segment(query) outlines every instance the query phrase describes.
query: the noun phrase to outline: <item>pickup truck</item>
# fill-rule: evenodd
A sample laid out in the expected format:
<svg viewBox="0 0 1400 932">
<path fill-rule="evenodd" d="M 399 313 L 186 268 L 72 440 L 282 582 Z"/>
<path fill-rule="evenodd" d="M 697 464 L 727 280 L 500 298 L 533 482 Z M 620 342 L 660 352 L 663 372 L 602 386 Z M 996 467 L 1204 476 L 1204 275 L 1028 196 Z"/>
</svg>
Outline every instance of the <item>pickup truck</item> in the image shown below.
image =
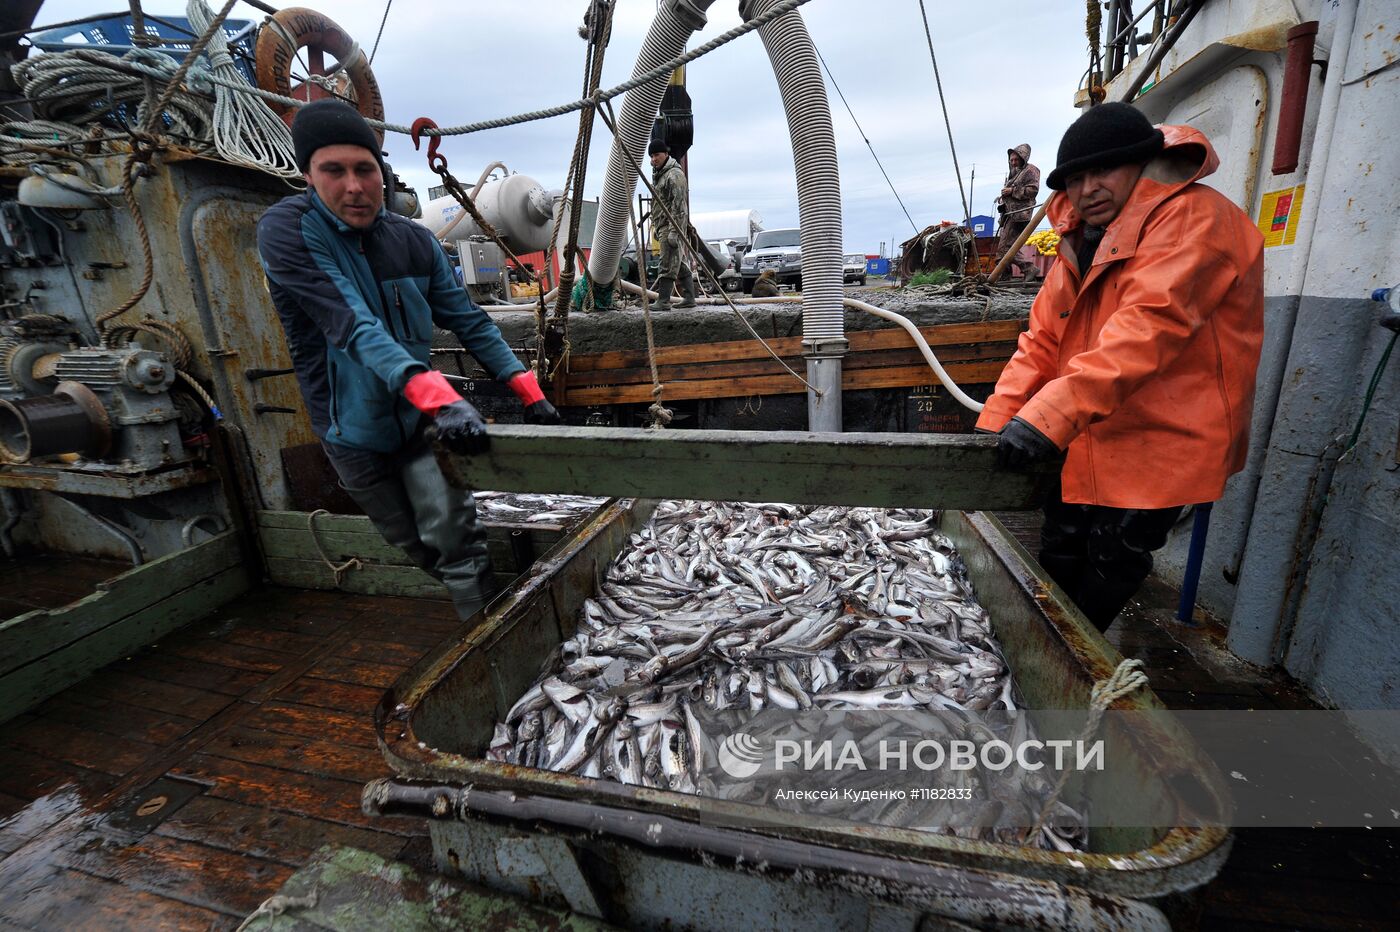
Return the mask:
<svg viewBox="0 0 1400 932">
<path fill-rule="evenodd" d="M 751 293 L 755 280 L 764 269 L 771 268 L 775 271 L 779 285 L 788 284 L 800 291 L 802 279 L 802 258 L 799 228 L 788 228 L 761 231 L 755 235 L 752 249 L 744 255 L 740 269 L 744 294 Z"/>
</svg>

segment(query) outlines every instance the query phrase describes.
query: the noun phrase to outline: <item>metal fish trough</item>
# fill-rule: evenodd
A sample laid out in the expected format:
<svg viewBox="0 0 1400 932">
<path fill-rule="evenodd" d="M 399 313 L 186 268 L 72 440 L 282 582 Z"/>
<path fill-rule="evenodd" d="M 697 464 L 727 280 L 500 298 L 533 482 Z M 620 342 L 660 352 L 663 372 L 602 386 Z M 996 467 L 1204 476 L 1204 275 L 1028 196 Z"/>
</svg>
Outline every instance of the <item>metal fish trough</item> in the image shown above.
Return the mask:
<svg viewBox="0 0 1400 932">
<path fill-rule="evenodd" d="M 371 813 L 427 816 L 438 870 L 530 898 L 628 926 L 831 928 L 835 926 L 918 929 L 925 919 L 1028 928 L 1169 928 L 1169 919 L 1190 910 L 1194 891 L 1215 876 L 1230 851 L 1228 829 L 1196 826 L 1192 800 L 1219 795 L 1219 787 L 1183 781 L 1176 762 L 1196 755 L 1190 739 L 1159 720 L 1112 737 L 1132 748 L 1132 767 L 1098 773 L 1096 793 L 1156 800 L 1154 825 L 1088 829 L 1083 851 L 1054 850 L 797 813 L 758 812 L 752 803 L 555 772 L 491 759 L 492 734 L 579 628 L 585 600 L 598 595 L 614 559 L 630 547 L 658 503 L 624 498 L 603 508 L 545 555 L 478 620 L 412 669 L 387 693 L 375 715 L 381 747 L 397 777 L 366 786 L 363 806 Z M 1085 709 L 1094 683 L 1110 676 L 1121 658 L 1058 592 L 999 522 L 987 512 L 939 514 L 937 531 L 956 548 L 1026 708 Z M 1141 689 L 1112 706 L 1116 710 L 1159 710 L 1161 703 Z"/>
</svg>

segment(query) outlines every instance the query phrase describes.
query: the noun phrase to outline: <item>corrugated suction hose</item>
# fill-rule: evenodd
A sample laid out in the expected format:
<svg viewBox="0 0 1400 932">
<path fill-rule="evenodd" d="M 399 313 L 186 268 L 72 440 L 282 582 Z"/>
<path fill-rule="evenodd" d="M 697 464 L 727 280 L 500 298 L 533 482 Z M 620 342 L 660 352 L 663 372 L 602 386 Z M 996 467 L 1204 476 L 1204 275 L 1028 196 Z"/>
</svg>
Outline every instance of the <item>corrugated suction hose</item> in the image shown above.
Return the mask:
<svg viewBox="0 0 1400 932">
<path fill-rule="evenodd" d="M 622 247 L 628 228 L 628 209 L 637 181 L 638 165 L 627 153 L 645 153 L 653 123 L 669 80 L 663 75 L 626 93 L 617 118 L 618 138 L 614 140 L 609 156 L 588 268 L 590 279 L 597 285 L 610 286 L 616 278 Z M 661 5 L 644 41 L 633 72 L 634 77 L 658 67 L 683 53 L 687 38 L 706 23 L 704 13 L 714 0 L 666 0 Z"/>
<path fill-rule="evenodd" d="M 782 94 L 791 139 L 797 180 L 802 256 L 803 334 L 806 341 L 837 340 L 843 338 L 842 217 L 837 155 L 829 104 L 815 47 L 799 13 L 794 10 L 759 28 Z M 741 16 L 750 20 L 774 6 L 778 0 L 742 0 L 739 6 Z"/>
</svg>

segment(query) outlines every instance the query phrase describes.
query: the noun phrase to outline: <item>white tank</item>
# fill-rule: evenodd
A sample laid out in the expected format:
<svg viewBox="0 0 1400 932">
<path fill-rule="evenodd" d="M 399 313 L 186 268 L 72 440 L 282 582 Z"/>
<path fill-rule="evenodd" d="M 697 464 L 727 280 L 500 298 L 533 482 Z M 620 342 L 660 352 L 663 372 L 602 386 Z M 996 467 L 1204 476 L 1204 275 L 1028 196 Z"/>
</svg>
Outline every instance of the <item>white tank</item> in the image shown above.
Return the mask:
<svg viewBox="0 0 1400 932">
<path fill-rule="evenodd" d="M 474 200 L 483 217 L 499 232 L 514 252 L 521 253 L 539 251 L 547 248 L 556 210 L 563 210 L 562 192 L 546 190 L 531 177 L 519 173 L 486 182 Z M 429 201 L 424 208 L 421 221 L 436 235 L 449 226 L 463 209 L 450 194 Z M 458 241 L 483 233 L 471 217 L 465 217 L 446 234 L 447 241 Z"/>
</svg>

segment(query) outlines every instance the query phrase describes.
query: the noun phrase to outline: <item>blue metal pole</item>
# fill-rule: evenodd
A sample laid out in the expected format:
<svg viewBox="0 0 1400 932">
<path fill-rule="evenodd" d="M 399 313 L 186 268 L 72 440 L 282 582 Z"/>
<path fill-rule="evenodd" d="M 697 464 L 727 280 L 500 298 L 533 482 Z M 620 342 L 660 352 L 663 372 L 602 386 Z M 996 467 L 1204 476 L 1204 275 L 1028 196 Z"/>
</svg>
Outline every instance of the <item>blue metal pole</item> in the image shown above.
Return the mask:
<svg viewBox="0 0 1400 932">
<path fill-rule="evenodd" d="M 1189 547 L 1188 557 L 1176 619 L 1183 624 L 1192 625 L 1196 598 L 1213 503 L 1205 503 L 1197 506 L 1194 513 L 1192 536 Z"/>
</svg>

